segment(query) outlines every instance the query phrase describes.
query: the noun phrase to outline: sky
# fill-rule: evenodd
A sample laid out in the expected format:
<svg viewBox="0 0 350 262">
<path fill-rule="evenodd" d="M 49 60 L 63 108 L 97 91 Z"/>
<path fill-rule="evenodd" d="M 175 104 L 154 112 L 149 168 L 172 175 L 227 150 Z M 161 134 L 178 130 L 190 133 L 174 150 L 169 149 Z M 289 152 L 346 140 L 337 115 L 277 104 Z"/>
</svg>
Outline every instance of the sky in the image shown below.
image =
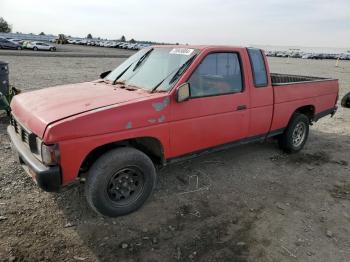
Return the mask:
<svg viewBox="0 0 350 262">
<path fill-rule="evenodd" d="M 199 44 L 255 45 L 337 47 L 350 48 L 350 0 L 214 0 L 179 0 L 175 1 L 157 0 L 55 0 L 37 0 L 33 1 L 23 0 L 0 0 L 0 14 L 13 28 L 13 32 L 34 33 L 42 32 L 56 34 L 63 33 L 70 36 L 85 37 L 89 32 L 95 37 L 117 39 L 124 35 L 129 39 L 157 41 L 161 42 Z"/>
</svg>

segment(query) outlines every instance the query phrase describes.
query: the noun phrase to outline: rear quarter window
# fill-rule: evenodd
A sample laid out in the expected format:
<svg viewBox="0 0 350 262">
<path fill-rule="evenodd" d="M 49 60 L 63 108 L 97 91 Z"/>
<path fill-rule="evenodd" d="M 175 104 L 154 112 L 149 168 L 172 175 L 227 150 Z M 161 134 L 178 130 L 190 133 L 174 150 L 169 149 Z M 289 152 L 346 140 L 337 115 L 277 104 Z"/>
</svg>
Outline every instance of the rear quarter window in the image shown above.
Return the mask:
<svg viewBox="0 0 350 262">
<path fill-rule="evenodd" d="M 259 49 L 252 48 L 248 48 L 248 53 L 250 60 L 253 76 L 254 83 L 255 87 L 266 87 L 268 84 L 267 72 L 263 54 L 261 50 Z"/>
</svg>

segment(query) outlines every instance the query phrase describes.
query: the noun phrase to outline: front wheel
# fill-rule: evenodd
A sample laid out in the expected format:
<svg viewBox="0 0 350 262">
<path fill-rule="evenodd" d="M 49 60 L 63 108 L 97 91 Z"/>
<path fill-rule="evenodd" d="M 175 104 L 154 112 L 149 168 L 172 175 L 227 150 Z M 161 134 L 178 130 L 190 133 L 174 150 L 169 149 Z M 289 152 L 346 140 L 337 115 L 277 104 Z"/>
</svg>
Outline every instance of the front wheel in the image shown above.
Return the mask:
<svg viewBox="0 0 350 262">
<path fill-rule="evenodd" d="M 38 48 L 36 47 L 33 48 L 34 51 L 38 51 Z"/>
<path fill-rule="evenodd" d="M 309 132 L 309 125 L 310 121 L 308 117 L 306 115 L 298 113 L 295 113 L 292 117 L 286 129 L 283 134 L 279 137 L 279 145 L 281 149 L 288 153 L 294 153 L 300 151 L 304 146 L 307 140 Z"/>
<path fill-rule="evenodd" d="M 94 163 L 89 172 L 85 187 L 85 192 L 88 202 L 92 209 L 101 214 L 106 216 L 115 217 L 125 215 L 137 210 L 142 206 L 151 194 L 155 186 L 156 180 L 156 170 L 150 158 L 140 151 L 133 148 L 124 147 L 112 150 L 104 154 Z"/>
</svg>

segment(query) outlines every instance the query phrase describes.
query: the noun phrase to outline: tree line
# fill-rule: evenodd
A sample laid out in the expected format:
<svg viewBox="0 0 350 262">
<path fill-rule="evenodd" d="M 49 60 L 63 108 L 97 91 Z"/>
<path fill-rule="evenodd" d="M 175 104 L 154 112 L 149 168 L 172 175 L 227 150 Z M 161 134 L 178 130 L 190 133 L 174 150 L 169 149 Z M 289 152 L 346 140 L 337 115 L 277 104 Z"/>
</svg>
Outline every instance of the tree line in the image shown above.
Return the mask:
<svg viewBox="0 0 350 262">
<path fill-rule="evenodd" d="M 12 30 L 12 28 L 3 17 L 0 17 L 0 32 L 3 33 L 10 33 Z"/>
</svg>

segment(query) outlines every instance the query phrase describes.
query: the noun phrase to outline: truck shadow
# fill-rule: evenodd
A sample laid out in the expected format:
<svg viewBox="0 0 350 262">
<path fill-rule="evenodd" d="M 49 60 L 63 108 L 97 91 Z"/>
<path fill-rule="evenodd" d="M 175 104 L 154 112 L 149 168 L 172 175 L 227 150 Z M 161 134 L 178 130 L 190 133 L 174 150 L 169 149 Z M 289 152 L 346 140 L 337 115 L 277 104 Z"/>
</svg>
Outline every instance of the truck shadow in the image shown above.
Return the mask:
<svg viewBox="0 0 350 262">
<path fill-rule="evenodd" d="M 263 144 L 258 143 L 234 148 L 226 151 L 205 156 L 179 164 L 166 167 L 159 172 L 159 179 L 156 191 L 146 205 L 138 211 L 125 217 L 107 218 L 96 214 L 87 206 L 82 186 L 59 195 L 52 195 L 58 207 L 68 222 L 67 230 L 72 230 L 77 233 L 83 242 L 97 258 L 106 261 L 190 261 L 194 260 L 209 261 L 245 261 L 258 259 L 264 262 L 266 253 L 274 237 L 265 232 L 259 232 L 266 236 L 257 239 L 256 225 L 261 222 L 260 214 L 271 209 L 275 202 L 287 198 L 289 202 L 298 201 L 303 205 L 303 200 L 299 194 L 300 188 L 295 189 L 293 184 L 315 183 L 315 178 L 323 178 L 328 169 L 337 174 L 338 179 L 346 178 L 348 164 L 350 160 L 343 157 L 350 151 L 349 136 L 328 134 L 312 130 L 309 141 L 303 151 L 297 154 L 289 155 L 280 152 L 274 140 Z M 293 173 L 306 173 L 301 177 L 294 177 Z M 322 183 L 333 183 L 326 179 Z"/>
</svg>

